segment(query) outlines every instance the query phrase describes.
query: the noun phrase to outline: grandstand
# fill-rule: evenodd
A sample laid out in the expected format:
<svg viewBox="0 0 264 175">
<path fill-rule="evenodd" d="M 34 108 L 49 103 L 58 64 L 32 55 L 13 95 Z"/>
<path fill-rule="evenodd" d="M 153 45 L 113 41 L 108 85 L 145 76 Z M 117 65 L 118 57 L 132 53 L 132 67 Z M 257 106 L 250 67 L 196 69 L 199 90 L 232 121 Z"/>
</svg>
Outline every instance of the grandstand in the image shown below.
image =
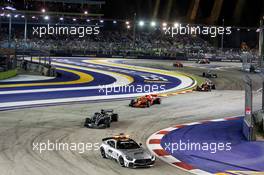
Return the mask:
<svg viewBox="0 0 264 175">
<path fill-rule="evenodd" d="M 104 18 L 103 7 L 106 2 L 102 1 L 81 0 L 71 1 L 58 0 L 54 1 L 48 0 L 43 1 L 38 0 L 19 2 L 15 1 L 5 1 L 1 3 L 0 18 L 1 31 L 0 36 L 0 47 L 5 48 L 9 47 L 15 49 L 19 54 L 40 51 L 48 52 L 52 55 L 77 56 L 85 56 L 94 55 L 110 57 L 114 56 L 129 57 L 157 57 L 175 59 L 196 59 L 201 57 L 206 57 L 217 60 L 241 60 L 241 54 L 240 47 L 242 42 L 248 44 L 247 50 L 253 57 L 257 57 L 257 49 L 258 45 L 256 28 L 242 28 L 232 27 L 232 36 L 229 36 L 219 44 L 219 41 L 223 39 L 221 36 L 214 38 L 207 37 L 200 35 L 179 35 L 172 37 L 165 35 L 162 20 L 152 22 L 140 21 L 136 15 L 133 19 L 114 19 Z M 77 35 L 69 35 L 66 37 L 63 35 L 45 35 L 41 37 L 34 35 L 34 27 L 42 27 L 47 25 L 72 27 L 75 26 L 92 27 L 96 26 L 100 27 L 100 35 L 87 35 L 81 37 Z M 215 16 L 211 16 L 210 21 L 214 21 Z M 13 10 L 4 8 L 8 6 L 13 8 Z M 220 48 L 222 44 L 226 44 L 224 48 Z M 220 4 L 215 3 L 215 9 Z M 143 26 L 137 25 L 142 22 Z M 165 25 L 173 24 L 169 22 Z"/>
<path fill-rule="evenodd" d="M 135 43 L 133 43 L 133 30 L 122 29 L 122 26 L 115 29 L 108 29 L 106 25 L 99 35 L 81 37 L 71 36 L 67 37 L 59 36 L 54 36 L 42 37 L 41 39 L 37 36 L 30 35 L 25 42 L 23 35 L 23 28 L 17 28 L 13 36 L 13 40 L 10 42 L 10 46 L 17 49 L 21 53 L 22 50 L 44 50 L 55 55 L 86 55 L 107 55 L 130 56 L 156 56 L 176 58 L 191 57 L 196 57 L 201 53 L 209 55 L 216 58 L 239 59 L 240 53 L 238 48 L 232 49 L 228 49 L 224 52 L 220 51 L 207 41 L 198 36 L 186 35 L 179 35 L 173 38 L 164 34 L 162 29 L 158 28 L 155 30 L 138 30 L 135 39 Z M 3 47 L 8 47 L 8 37 L 5 32 L 2 32 L 0 44 Z M 1 30 L 8 30 L 4 28 Z"/>
</svg>

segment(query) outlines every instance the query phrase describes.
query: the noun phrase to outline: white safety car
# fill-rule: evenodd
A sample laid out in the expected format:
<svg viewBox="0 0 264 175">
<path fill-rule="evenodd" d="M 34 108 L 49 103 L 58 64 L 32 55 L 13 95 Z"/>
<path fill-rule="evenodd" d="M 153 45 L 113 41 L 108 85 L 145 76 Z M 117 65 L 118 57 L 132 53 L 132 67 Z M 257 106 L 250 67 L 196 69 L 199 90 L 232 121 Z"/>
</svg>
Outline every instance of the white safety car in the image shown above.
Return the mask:
<svg viewBox="0 0 264 175">
<path fill-rule="evenodd" d="M 153 155 L 143 148 L 142 149 L 142 144 L 140 144 L 136 143 L 133 139 L 129 138 L 129 136 L 123 134 L 119 134 L 121 135 L 110 137 L 102 139 L 102 143 L 100 147 L 100 151 L 103 158 L 107 158 L 116 160 L 122 167 L 136 168 L 139 167 L 150 167 L 154 165 L 155 161 L 155 156 Z"/>
</svg>

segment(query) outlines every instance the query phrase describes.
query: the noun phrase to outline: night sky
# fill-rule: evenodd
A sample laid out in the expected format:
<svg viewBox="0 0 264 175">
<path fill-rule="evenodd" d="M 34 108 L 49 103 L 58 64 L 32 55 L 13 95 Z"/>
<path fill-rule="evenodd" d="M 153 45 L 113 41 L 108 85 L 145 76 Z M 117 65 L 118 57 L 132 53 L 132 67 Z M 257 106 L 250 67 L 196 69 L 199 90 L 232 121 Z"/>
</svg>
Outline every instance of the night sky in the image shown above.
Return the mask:
<svg viewBox="0 0 264 175">
<path fill-rule="evenodd" d="M 224 18 L 227 25 L 250 26 L 258 26 L 260 18 L 264 15 L 264 0 L 244 0 L 245 2 L 241 11 L 240 21 L 234 21 L 234 13 L 237 2 L 242 0 L 224 0 L 222 10 L 219 19 L 218 24 L 222 24 L 222 18 Z M 132 19 L 135 11 L 138 18 L 143 19 L 151 19 L 153 14 L 155 4 L 155 0 L 106 0 L 106 5 L 102 8 L 104 9 L 105 17 L 110 18 L 128 19 Z M 186 16 L 191 0 L 172 0 L 172 4 L 171 11 L 169 18 L 170 21 L 174 21 L 187 22 Z M 213 0 L 201 0 L 197 20 L 194 22 L 201 23 L 205 23 L 205 19 L 210 16 L 210 12 L 213 6 Z M 169 0 L 160 0 L 160 4 L 159 11 L 157 18 L 165 21 L 165 13 L 167 9 L 167 4 Z"/>
<path fill-rule="evenodd" d="M 76 4 L 72 4 L 66 3 L 66 7 L 71 7 L 70 12 L 81 13 L 83 12 L 83 8 L 87 10 L 92 13 L 101 13 L 105 14 L 105 18 L 126 20 L 127 19 L 133 19 L 134 13 L 138 14 L 137 15 L 137 19 L 150 20 L 159 20 L 173 22 L 179 22 L 188 23 L 190 22 L 187 15 L 190 5 L 194 0 L 159 0 L 160 4 L 158 10 L 157 16 L 153 17 L 155 6 L 157 0 L 105 0 L 106 4 L 102 5 L 102 9 L 98 6 L 94 7 L 95 6 L 84 5 L 81 9 L 81 4 L 82 0 L 75 0 Z M 214 24 L 222 25 L 222 19 L 225 18 L 225 24 L 232 26 L 250 26 L 255 27 L 259 25 L 259 21 L 264 15 L 264 0 L 223 0 L 223 4 L 222 9 L 220 15 L 218 19 Z M 200 3 L 196 20 L 192 22 L 202 24 L 211 24 L 208 21 L 215 1 L 213 0 L 200 0 Z M 31 10 L 39 11 L 44 4 L 45 0 L 40 1 L 28 0 L 11 0 L 17 9 L 21 10 L 25 10 L 25 6 L 24 2 L 27 2 L 26 5 Z M 64 7 L 62 3 L 55 3 L 55 5 L 59 4 L 59 6 L 63 8 L 57 8 L 52 1 L 49 0 L 45 2 L 52 5 L 48 10 L 55 11 L 63 11 Z M 10 0 L 0 0 L 0 6 L 4 2 L 10 2 Z M 241 4 L 241 8 L 237 8 L 237 4 Z M 237 9 L 242 13 L 237 14 Z M 215 0 L 217 3 L 221 0 Z M 172 5 L 168 5 L 170 1 Z"/>
</svg>

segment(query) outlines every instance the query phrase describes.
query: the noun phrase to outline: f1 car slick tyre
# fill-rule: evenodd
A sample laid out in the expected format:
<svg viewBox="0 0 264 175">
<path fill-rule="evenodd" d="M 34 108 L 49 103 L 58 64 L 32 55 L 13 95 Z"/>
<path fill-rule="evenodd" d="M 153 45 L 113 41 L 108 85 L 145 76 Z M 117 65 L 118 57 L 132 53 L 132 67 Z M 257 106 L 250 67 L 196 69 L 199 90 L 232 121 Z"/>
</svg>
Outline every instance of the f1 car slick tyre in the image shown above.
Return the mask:
<svg viewBox="0 0 264 175">
<path fill-rule="evenodd" d="M 101 156 L 105 159 L 107 159 L 107 157 L 104 149 L 102 147 L 100 150 L 101 154 Z"/>
<path fill-rule="evenodd" d="M 113 114 L 111 117 L 111 121 L 113 122 L 117 122 L 119 118 L 118 114 Z"/>
<path fill-rule="evenodd" d="M 106 119 L 104 122 L 104 123 L 106 127 L 106 128 L 110 128 L 111 122 L 111 121 Z"/>
<path fill-rule="evenodd" d="M 121 167 L 125 167 L 125 165 L 124 160 L 122 156 L 121 155 L 118 159 L 118 162 Z"/>
<path fill-rule="evenodd" d="M 132 99 L 129 105 L 129 106 L 133 107 L 135 102 L 135 101 L 136 100 Z"/>
<path fill-rule="evenodd" d="M 150 107 L 151 105 L 149 101 L 146 102 L 146 107 Z"/>
<path fill-rule="evenodd" d="M 88 127 L 88 125 L 92 123 L 92 120 L 90 118 L 86 118 L 85 121 L 84 126 L 87 127 Z"/>
<path fill-rule="evenodd" d="M 161 98 L 157 98 L 155 101 L 155 104 L 161 104 Z"/>
</svg>

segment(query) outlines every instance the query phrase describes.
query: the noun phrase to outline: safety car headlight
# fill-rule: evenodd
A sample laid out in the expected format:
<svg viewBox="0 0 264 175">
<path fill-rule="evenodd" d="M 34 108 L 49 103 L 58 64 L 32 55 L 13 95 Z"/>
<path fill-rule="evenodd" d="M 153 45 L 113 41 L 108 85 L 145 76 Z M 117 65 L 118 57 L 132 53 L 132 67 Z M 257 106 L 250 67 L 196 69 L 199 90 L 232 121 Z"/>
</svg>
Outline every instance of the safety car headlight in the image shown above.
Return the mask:
<svg viewBox="0 0 264 175">
<path fill-rule="evenodd" d="M 128 156 L 126 156 L 126 159 L 129 161 L 133 161 L 133 158 L 132 158 Z"/>
</svg>

